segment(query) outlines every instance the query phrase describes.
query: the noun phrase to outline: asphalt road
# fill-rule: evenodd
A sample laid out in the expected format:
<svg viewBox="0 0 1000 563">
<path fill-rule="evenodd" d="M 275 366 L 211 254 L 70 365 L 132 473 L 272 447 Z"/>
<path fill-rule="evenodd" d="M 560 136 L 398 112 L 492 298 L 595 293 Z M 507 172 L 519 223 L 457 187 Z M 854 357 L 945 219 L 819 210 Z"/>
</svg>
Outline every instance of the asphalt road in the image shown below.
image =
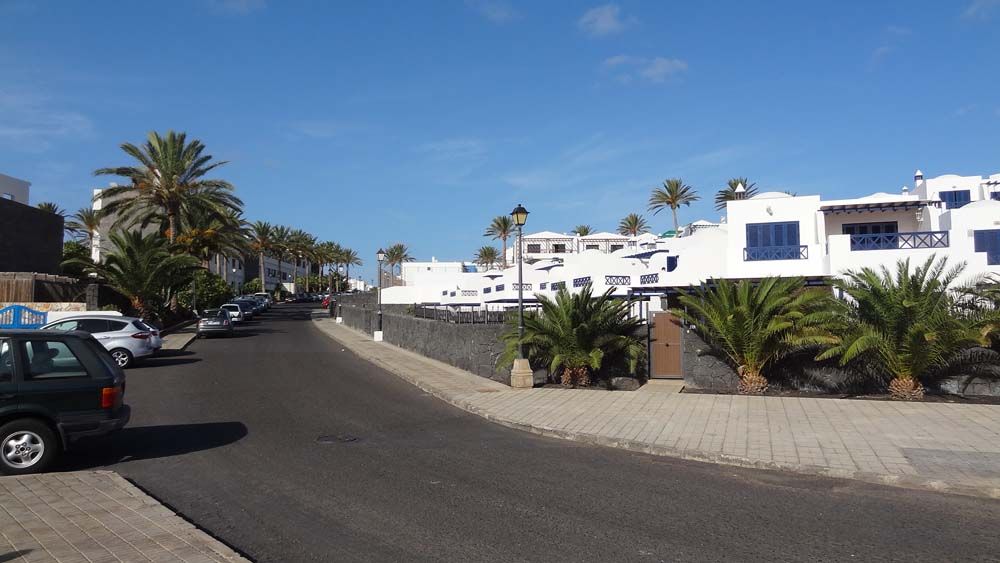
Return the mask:
<svg viewBox="0 0 1000 563">
<path fill-rule="evenodd" d="M 774 472 L 747 470 L 650 456 L 544 438 L 497 426 L 451 407 L 345 351 L 311 325 L 307 305 L 280 306 L 230 340 L 198 340 L 180 355 L 152 360 L 128 373 L 127 399 L 135 414 L 130 426 L 112 439 L 93 440 L 65 460 L 62 470 L 111 467 L 216 536 L 259 561 L 755 561 L 919 561 L 998 560 L 1000 556 L 1000 502 Z"/>
</svg>

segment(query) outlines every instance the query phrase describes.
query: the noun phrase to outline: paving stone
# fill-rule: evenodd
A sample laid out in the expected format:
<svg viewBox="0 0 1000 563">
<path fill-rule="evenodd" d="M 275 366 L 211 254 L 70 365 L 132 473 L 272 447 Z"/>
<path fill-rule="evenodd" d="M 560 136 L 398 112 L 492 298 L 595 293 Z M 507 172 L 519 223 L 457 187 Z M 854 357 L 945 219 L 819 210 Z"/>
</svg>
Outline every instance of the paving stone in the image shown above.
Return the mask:
<svg viewBox="0 0 1000 563">
<path fill-rule="evenodd" d="M 18 561 L 72 562 L 85 561 L 89 563 L 131 561 L 213 561 L 236 562 L 245 560 L 236 553 L 188 523 L 111 471 L 88 471 L 64 474 L 51 474 L 0 478 L 0 547 L 4 553 L 25 552 Z M 183 554 L 173 553 L 164 545 L 174 541 Z"/>
</svg>

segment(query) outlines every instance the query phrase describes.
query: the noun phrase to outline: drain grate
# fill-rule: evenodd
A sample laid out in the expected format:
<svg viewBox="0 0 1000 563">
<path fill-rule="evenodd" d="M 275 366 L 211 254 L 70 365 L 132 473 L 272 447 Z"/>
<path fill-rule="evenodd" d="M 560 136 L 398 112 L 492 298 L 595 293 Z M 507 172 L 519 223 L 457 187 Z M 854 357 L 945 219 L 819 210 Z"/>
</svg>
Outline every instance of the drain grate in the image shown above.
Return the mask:
<svg viewBox="0 0 1000 563">
<path fill-rule="evenodd" d="M 334 435 L 321 435 L 315 440 L 319 443 L 327 444 L 344 443 L 351 443 L 359 441 L 359 437 L 348 434 L 338 434 Z"/>
</svg>

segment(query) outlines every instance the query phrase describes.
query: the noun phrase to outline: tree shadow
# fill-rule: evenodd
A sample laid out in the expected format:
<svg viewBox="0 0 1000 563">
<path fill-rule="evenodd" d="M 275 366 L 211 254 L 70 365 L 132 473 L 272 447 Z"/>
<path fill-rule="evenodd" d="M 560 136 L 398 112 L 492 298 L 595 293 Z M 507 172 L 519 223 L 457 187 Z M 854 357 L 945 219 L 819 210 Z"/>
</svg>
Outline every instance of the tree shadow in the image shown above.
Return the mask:
<svg viewBox="0 0 1000 563">
<path fill-rule="evenodd" d="M 6 553 L 0 554 L 0 563 L 14 561 L 23 557 L 33 552 L 33 549 L 25 549 L 23 550 L 19 550 Z"/>
<path fill-rule="evenodd" d="M 70 445 L 57 470 L 62 471 L 71 471 L 89 469 L 131 461 L 169 457 L 222 447 L 237 442 L 247 435 L 248 429 L 242 422 L 225 422 L 129 427 L 105 436 L 84 438 Z"/>
</svg>

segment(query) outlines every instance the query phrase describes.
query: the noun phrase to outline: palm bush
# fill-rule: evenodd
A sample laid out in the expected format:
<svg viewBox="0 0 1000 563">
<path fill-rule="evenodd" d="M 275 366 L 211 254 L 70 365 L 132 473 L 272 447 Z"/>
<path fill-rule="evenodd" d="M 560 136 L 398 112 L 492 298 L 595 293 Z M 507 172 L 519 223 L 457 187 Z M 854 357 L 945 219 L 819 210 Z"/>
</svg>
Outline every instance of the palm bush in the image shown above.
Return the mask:
<svg viewBox="0 0 1000 563">
<path fill-rule="evenodd" d="M 171 255 L 169 242 L 157 232 L 144 235 L 137 231 L 115 231 L 110 234 L 111 249 L 103 264 L 96 264 L 87 259 L 75 258 L 64 263 L 65 267 L 80 267 L 86 272 L 95 274 L 108 283 L 110 287 L 127 299 L 137 316 L 149 319 L 156 318 L 162 311 L 163 305 L 182 287 L 190 282 L 195 271 L 199 269 L 198 259 L 186 254 Z"/>
<path fill-rule="evenodd" d="M 648 203 L 648 209 L 656 215 L 662 210 L 668 208 L 672 211 L 674 231 L 679 232 L 679 224 L 676 210 L 682 205 L 690 206 L 694 202 L 700 200 L 693 187 L 686 184 L 679 178 L 672 178 L 664 181 L 663 185 L 654 189 Z"/>
<path fill-rule="evenodd" d="M 776 362 L 806 348 L 836 342 L 828 329 L 833 320 L 832 305 L 833 297 L 827 290 L 807 289 L 802 278 L 780 278 L 770 277 L 756 282 L 745 280 L 735 282 L 723 279 L 711 281 L 709 285 L 682 293 L 679 303 L 684 307 L 673 312 L 694 327 L 712 348 L 733 365 L 739 378 L 738 392 L 746 394 L 761 394 L 768 389 L 767 372 Z"/>
<path fill-rule="evenodd" d="M 964 376 L 967 384 L 973 377 L 1000 375 L 1000 353 L 988 349 L 991 327 L 996 327 L 996 312 L 988 310 L 962 312 L 957 302 L 959 293 L 952 287 L 964 269 L 964 263 L 948 268 L 946 257 L 939 260 L 932 256 L 911 271 L 909 259 L 898 261 L 894 272 L 884 266 L 878 271 L 868 268 L 848 272 L 833 284 L 850 299 L 838 302 L 838 315 L 847 321 L 843 331 L 839 331 L 837 342 L 816 359 L 838 358 L 841 365 L 862 364 L 883 383 L 887 383 L 892 398 L 919 399 L 924 395 L 926 385 L 933 385 L 945 378 Z"/>
<path fill-rule="evenodd" d="M 627 362 L 629 371 L 634 374 L 645 352 L 645 342 L 636 335 L 642 322 L 630 315 L 631 302 L 613 297 L 611 289 L 595 298 L 589 283 L 577 294 L 572 294 L 564 288 L 560 289 L 554 300 L 543 296 L 538 296 L 541 307 L 540 313 L 529 312 L 524 315 L 525 332 L 523 341 L 519 338 L 516 317 L 512 322 L 510 330 L 504 335 L 505 351 L 500 361 L 509 366 L 517 355 L 519 346 L 524 346 L 526 356 L 533 364 L 546 366 L 553 377 L 558 376 L 564 385 L 590 385 L 594 378 L 603 368 L 619 361 Z"/>
</svg>

